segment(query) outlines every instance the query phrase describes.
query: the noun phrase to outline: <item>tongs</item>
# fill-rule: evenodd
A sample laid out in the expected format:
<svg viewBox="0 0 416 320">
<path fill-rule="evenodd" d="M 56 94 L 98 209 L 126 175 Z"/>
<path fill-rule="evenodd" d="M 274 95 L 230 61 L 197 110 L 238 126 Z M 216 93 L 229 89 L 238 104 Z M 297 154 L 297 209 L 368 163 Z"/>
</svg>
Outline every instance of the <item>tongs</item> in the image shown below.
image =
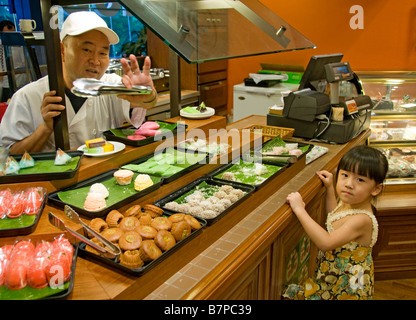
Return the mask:
<svg viewBox="0 0 416 320">
<path fill-rule="evenodd" d="M 152 88 L 147 86 L 133 85 L 132 88 L 127 88 L 122 82 L 118 83 L 106 82 L 91 78 L 80 78 L 73 82 L 74 87 L 71 90 L 74 94 L 83 97 L 95 96 L 104 95 L 112 95 L 127 94 L 132 95 L 145 94 L 149 94 L 152 92 Z"/>
<path fill-rule="evenodd" d="M 78 222 L 82 225 L 82 227 L 92 234 L 100 241 L 106 246 L 104 247 L 100 246 L 89 239 L 66 226 L 64 222 L 59 218 L 51 212 L 49 212 L 49 222 L 61 230 L 67 231 L 76 238 L 90 246 L 101 253 L 106 258 L 118 260 L 118 258 L 121 253 L 120 249 L 118 247 L 91 228 L 80 219 L 78 215 L 73 209 L 66 205 L 65 208 L 65 212 L 66 216 L 70 217 L 73 221 Z"/>
</svg>

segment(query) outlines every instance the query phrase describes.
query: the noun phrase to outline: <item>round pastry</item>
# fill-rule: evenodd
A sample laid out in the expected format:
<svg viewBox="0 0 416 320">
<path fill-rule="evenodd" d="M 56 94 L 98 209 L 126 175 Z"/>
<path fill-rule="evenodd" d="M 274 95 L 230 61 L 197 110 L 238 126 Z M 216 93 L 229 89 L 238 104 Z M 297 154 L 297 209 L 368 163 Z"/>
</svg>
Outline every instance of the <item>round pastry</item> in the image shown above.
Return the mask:
<svg viewBox="0 0 416 320">
<path fill-rule="evenodd" d="M 185 215 L 184 220 L 185 221 L 189 224 L 192 230 L 196 230 L 202 227 L 199 221 L 194 217 L 190 215 Z"/>
<path fill-rule="evenodd" d="M 149 225 L 140 225 L 134 230 L 141 236 L 143 240 L 147 240 L 154 239 L 157 233 L 157 230 L 151 226 Z"/>
<path fill-rule="evenodd" d="M 170 215 L 168 219 L 173 223 L 175 223 L 183 220 L 185 216 L 185 214 L 183 213 L 175 213 L 175 214 Z"/>
<path fill-rule="evenodd" d="M 107 198 L 109 196 L 109 192 L 107 188 L 101 183 L 95 183 L 93 184 L 92 184 L 89 190 L 89 193 L 99 193 L 105 198 Z"/>
<path fill-rule="evenodd" d="M 173 235 L 169 231 L 165 230 L 159 230 L 154 240 L 157 246 L 163 251 L 165 251 L 169 249 L 175 245 L 176 243 L 176 241 Z"/>
<path fill-rule="evenodd" d="M 114 172 L 114 176 L 116 180 L 119 185 L 126 185 L 130 184 L 134 174 L 131 170 L 123 169 L 121 169 Z"/>
<path fill-rule="evenodd" d="M 89 225 L 93 230 L 99 233 L 101 233 L 105 230 L 109 228 L 108 224 L 101 218 L 94 218 L 90 221 Z M 89 233 L 89 237 L 91 238 L 94 236 L 90 234 Z"/>
<path fill-rule="evenodd" d="M 120 255 L 120 264 L 127 267 L 131 269 L 141 268 L 144 264 L 143 260 L 140 257 L 140 255 L 139 250 L 128 250 L 126 251 Z"/>
<path fill-rule="evenodd" d="M 142 242 L 142 239 L 140 235 L 135 231 L 128 231 L 123 234 L 119 239 L 119 245 L 122 250 L 133 250 L 137 249 L 141 246 Z"/>
<path fill-rule="evenodd" d="M 106 218 L 106 221 L 109 227 L 118 227 L 120 222 L 121 222 L 124 217 L 118 210 L 111 210 L 108 214 Z"/>
<path fill-rule="evenodd" d="M 162 253 L 161 249 L 157 246 L 153 240 L 143 240 L 142 244 L 139 250 L 141 259 L 145 262 L 151 261 L 154 260 L 159 257 Z"/>
<path fill-rule="evenodd" d="M 152 221 L 152 217 L 148 214 L 143 214 L 139 219 L 140 225 L 150 225 Z"/>
<path fill-rule="evenodd" d="M 153 185 L 154 184 L 152 180 L 148 174 L 138 174 L 134 182 L 134 187 L 136 191 L 141 191 Z"/>
<path fill-rule="evenodd" d="M 123 230 L 120 228 L 114 227 L 116 228 L 109 228 L 103 231 L 101 234 L 104 237 L 109 241 L 117 243 L 119 239 L 123 233 Z"/>
<path fill-rule="evenodd" d="M 124 232 L 133 230 L 138 226 L 140 225 L 139 219 L 133 216 L 128 216 L 130 217 L 125 217 L 120 221 L 119 226 Z"/>
<path fill-rule="evenodd" d="M 191 228 L 189 224 L 185 221 L 182 221 L 175 223 L 172 225 L 171 232 L 177 242 L 187 237 L 191 232 Z"/>
<path fill-rule="evenodd" d="M 141 206 L 139 205 L 133 205 L 124 212 L 124 216 L 134 216 L 138 218 L 142 215 Z"/>
<path fill-rule="evenodd" d="M 170 230 L 172 223 L 168 218 L 160 216 L 161 217 L 155 217 L 151 223 L 150 225 L 154 228 L 159 231 L 162 230 Z"/>
<path fill-rule="evenodd" d="M 164 211 L 160 208 L 154 205 L 148 204 L 147 204 L 143 206 L 144 213 L 146 213 L 150 215 L 153 218 L 157 217 L 162 215 Z"/>
<path fill-rule="evenodd" d="M 101 255 L 102 253 L 98 251 L 94 248 L 88 245 L 86 245 L 85 248 L 86 251 L 93 253 L 97 255 Z M 103 248 L 104 248 L 104 244 L 96 238 L 93 238 L 90 240 L 99 246 Z"/>
</svg>

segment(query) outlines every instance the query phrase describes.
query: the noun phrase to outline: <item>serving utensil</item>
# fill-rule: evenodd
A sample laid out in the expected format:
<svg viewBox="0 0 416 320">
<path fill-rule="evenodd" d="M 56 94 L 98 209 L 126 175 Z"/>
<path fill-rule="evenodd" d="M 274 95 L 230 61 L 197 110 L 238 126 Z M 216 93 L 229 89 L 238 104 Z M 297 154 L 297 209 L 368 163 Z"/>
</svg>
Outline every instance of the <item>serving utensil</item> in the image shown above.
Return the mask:
<svg viewBox="0 0 416 320">
<path fill-rule="evenodd" d="M 50 223 L 59 229 L 63 231 L 67 231 L 76 238 L 81 241 L 85 243 L 101 253 L 104 256 L 108 258 L 117 260 L 121 252 L 119 248 L 112 244 L 108 245 L 109 249 L 100 246 L 84 236 L 66 226 L 64 222 L 59 218 L 51 212 L 49 212 L 48 217 Z M 105 239 L 106 240 L 102 242 L 106 245 L 109 244 L 109 241 Z"/>
<path fill-rule="evenodd" d="M 138 85 L 133 85 L 132 88 L 128 88 L 122 83 L 118 83 L 106 82 L 91 78 L 80 78 L 73 82 L 74 87 L 71 90 L 74 94 L 80 96 L 84 97 L 104 95 L 112 95 L 127 94 L 132 95 L 145 94 L 149 94 L 153 91 L 151 87 Z"/>
</svg>

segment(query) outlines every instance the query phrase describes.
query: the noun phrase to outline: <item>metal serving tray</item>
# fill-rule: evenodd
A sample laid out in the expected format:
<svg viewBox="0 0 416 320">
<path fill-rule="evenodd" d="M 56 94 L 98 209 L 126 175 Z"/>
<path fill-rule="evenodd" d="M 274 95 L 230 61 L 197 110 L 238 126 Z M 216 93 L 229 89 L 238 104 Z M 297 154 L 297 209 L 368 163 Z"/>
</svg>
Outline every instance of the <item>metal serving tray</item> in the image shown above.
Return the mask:
<svg viewBox="0 0 416 320">
<path fill-rule="evenodd" d="M 115 128 L 126 132 L 125 136 L 117 136 L 110 130 L 104 131 L 103 134 L 107 140 L 116 141 L 121 142 L 127 145 L 134 146 L 141 146 L 146 145 L 152 143 L 156 141 L 161 141 L 165 137 L 164 133 L 157 135 L 141 140 L 131 140 L 126 137 L 136 130 L 133 126 L 128 126 L 126 127 Z M 173 135 L 177 134 L 178 130 L 185 131 L 188 126 L 178 122 L 176 128 L 172 130 Z M 174 124 L 173 123 L 158 120 L 154 121 L 159 123 Z"/>
<path fill-rule="evenodd" d="M 255 189 L 253 186 L 248 185 L 230 181 L 222 180 L 215 180 L 209 177 L 202 177 L 187 185 L 156 201 L 153 203 L 157 206 L 168 212 L 178 213 L 180 211 L 171 210 L 163 207 L 167 203 L 173 201 L 194 189 L 203 182 L 205 182 L 209 185 L 215 186 L 230 185 L 235 188 L 243 190 L 246 194 L 241 198 L 223 211 L 214 218 L 210 219 L 205 219 L 207 222 L 207 226 L 212 224 L 220 219 L 230 211 L 241 203 L 248 198 Z"/>
<path fill-rule="evenodd" d="M 209 163 L 210 158 L 212 155 L 208 153 L 204 152 L 198 153 L 199 154 L 206 154 L 205 160 L 203 161 L 204 163 L 197 162 L 197 163 L 187 166 L 189 167 L 185 167 L 180 171 L 172 175 L 168 176 L 162 176 L 163 180 L 163 183 L 168 183 L 204 165 Z M 129 165 L 134 165 L 143 163 L 152 158 L 156 155 L 162 153 L 166 153 L 168 149 L 173 149 L 176 151 L 182 152 L 186 153 L 187 151 L 184 149 L 179 149 L 175 147 L 171 147 L 164 149 L 140 158 L 134 161 L 125 164 L 120 167 L 124 169 L 124 166 Z M 136 170 L 130 169 L 135 172 L 141 172 Z M 191 154 L 195 154 L 192 151 Z"/>
<path fill-rule="evenodd" d="M 79 168 L 82 157 L 84 153 L 83 151 L 67 151 L 66 153 L 73 158 L 74 157 L 79 156 L 80 158 L 75 169 L 69 171 L 51 172 L 39 173 L 23 174 L 19 174 L 0 176 L 0 183 L 4 184 L 9 183 L 29 182 L 38 181 L 52 180 L 69 179 L 75 176 L 75 174 Z M 56 152 L 47 152 L 45 153 L 31 153 L 32 158 L 36 161 L 54 160 L 56 156 Z M 14 159 L 18 162 L 22 159 L 23 154 L 19 155 L 13 155 Z"/>
<path fill-rule="evenodd" d="M 49 202 L 63 208 L 66 204 L 72 207 L 79 213 L 85 216 L 93 218 L 105 216 L 110 210 L 117 209 L 147 194 L 159 188 L 162 183 L 163 179 L 159 177 L 150 176 L 154 182 L 153 185 L 147 188 L 123 199 L 99 211 L 93 212 L 88 211 L 83 209 L 83 207 L 62 201 L 59 196 L 59 193 L 67 191 L 72 190 L 88 187 L 95 183 L 101 183 L 113 179 L 113 173 L 119 169 L 112 169 L 101 174 L 85 180 L 61 190 L 58 190 L 49 194 L 48 199 Z M 134 180 L 137 175 L 136 173 L 133 177 L 131 184 L 134 184 Z M 85 195 L 89 191 L 84 191 Z M 127 187 L 125 186 L 119 186 L 122 187 Z"/>
<path fill-rule="evenodd" d="M 88 258 L 100 263 L 113 269 L 120 270 L 132 275 L 136 276 L 140 276 L 144 274 L 149 271 L 168 257 L 185 244 L 193 239 L 202 232 L 202 229 L 208 224 L 204 219 L 196 218 L 200 223 L 202 228 L 192 231 L 189 236 L 176 243 L 173 247 L 166 251 L 162 252 L 162 255 L 156 259 L 145 264 L 141 268 L 132 269 L 125 266 L 116 261 L 93 253 L 89 251 L 85 250 L 86 244 L 81 242 L 79 245 L 79 251 L 81 256 Z M 172 213 L 165 211 L 163 215 L 169 217 Z"/>
</svg>

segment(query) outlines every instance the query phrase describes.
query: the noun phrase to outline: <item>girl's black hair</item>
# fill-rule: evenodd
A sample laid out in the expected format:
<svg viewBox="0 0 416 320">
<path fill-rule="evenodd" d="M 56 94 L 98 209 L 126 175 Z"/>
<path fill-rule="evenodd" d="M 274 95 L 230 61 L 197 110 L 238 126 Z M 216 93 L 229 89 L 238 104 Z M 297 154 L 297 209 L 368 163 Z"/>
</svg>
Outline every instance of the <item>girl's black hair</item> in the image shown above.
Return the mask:
<svg viewBox="0 0 416 320">
<path fill-rule="evenodd" d="M 373 180 L 378 184 L 383 183 L 387 173 L 388 169 L 388 162 L 384 154 L 380 151 L 374 148 L 367 146 L 363 145 L 354 147 L 346 152 L 342 158 L 338 166 L 336 178 L 340 170 L 343 170 L 356 173 L 357 174 L 368 177 Z"/>
</svg>

